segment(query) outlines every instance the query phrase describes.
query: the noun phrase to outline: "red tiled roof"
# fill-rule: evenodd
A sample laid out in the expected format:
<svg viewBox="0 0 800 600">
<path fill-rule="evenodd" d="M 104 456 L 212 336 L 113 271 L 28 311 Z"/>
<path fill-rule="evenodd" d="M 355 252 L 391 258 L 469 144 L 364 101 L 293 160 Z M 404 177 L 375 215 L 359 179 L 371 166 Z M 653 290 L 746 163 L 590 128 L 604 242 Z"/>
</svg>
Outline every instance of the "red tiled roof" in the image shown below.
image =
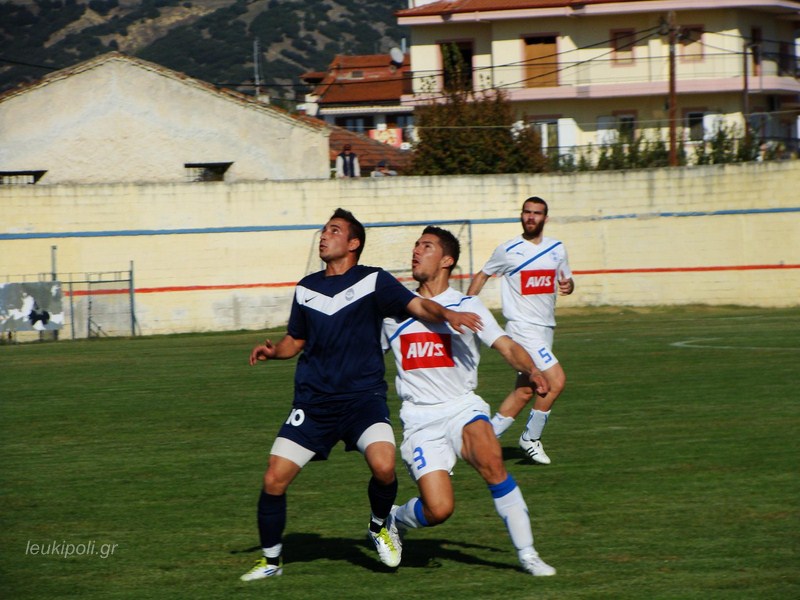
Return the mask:
<svg viewBox="0 0 800 600">
<path fill-rule="evenodd" d="M 313 93 L 319 97 L 318 104 L 323 105 L 363 103 L 380 103 L 399 102 L 404 91 L 406 73 L 410 73 L 410 63 L 407 54 L 401 66 L 393 63 L 389 54 L 353 56 L 337 55 L 331 63 L 328 71 L 316 87 Z M 302 77 L 312 84 L 317 73 L 307 73 Z"/>
<path fill-rule="evenodd" d="M 483 11 L 495 11 L 542 8 L 565 7 L 571 6 L 576 7 L 595 4 L 605 4 L 642 1 L 651 1 L 649 0 L 440 0 L 436 2 L 415 8 L 400 10 L 394 14 L 399 17 L 414 16 L 429 16 Z"/>
<path fill-rule="evenodd" d="M 335 163 L 336 157 L 342 150 L 345 144 L 350 144 L 353 152 L 358 155 L 361 168 L 362 176 L 369 176 L 380 161 L 386 161 L 390 168 L 401 174 L 410 168 L 412 157 L 412 153 L 381 142 L 338 126 L 326 125 L 330 129 L 329 146 L 329 156 L 332 167 Z M 301 119 L 318 123 L 324 123 L 312 117 L 305 116 Z"/>
</svg>

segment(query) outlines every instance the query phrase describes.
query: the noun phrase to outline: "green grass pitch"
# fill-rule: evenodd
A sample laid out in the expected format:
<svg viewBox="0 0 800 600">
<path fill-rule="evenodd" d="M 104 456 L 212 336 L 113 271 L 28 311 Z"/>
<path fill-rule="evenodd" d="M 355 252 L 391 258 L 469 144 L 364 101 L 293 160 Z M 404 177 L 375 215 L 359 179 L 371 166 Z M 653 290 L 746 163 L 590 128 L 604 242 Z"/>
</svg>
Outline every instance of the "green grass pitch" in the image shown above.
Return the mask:
<svg viewBox="0 0 800 600">
<path fill-rule="evenodd" d="M 366 540 L 368 471 L 360 455 L 337 448 L 327 463 L 311 463 L 290 489 L 284 577 L 242 584 L 238 579 L 258 555 L 255 506 L 269 447 L 290 406 L 294 360 L 248 367 L 248 353 L 264 334 L 248 332 L 0 346 L 0 596 L 11 599 L 274 598 L 437 598 L 570 599 L 577 598 L 784 599 L 800 597 L 800 309 L 677 307 L 652 309 L 603 308 L 561 311 L 555 349 L 568 375 L 567 389 L 556 404 L 543 441 L 554 464 L 542 468 L 527 463 L 516 447 L 522 419 L 502 439 L 507 466 L 520 485 L 530 508 L 537 549 L 559 572 L 554 578 L 534 578 L 519 571 L 515 554 L 482 480 L 462 462 L 455 468 L 456 513 L 445 525 L 407 535 L 402 565 L 395 571 L 382 567 Z M 514 375 L 495 353 L 484 349 L 479 392 L 495 409 L 509 390 Z M 415 492 L 413 484 L 398 461 L 401 502 Z M 395 418 L 399 407 L 393 392 L 390 399 Z"/>
</svg>

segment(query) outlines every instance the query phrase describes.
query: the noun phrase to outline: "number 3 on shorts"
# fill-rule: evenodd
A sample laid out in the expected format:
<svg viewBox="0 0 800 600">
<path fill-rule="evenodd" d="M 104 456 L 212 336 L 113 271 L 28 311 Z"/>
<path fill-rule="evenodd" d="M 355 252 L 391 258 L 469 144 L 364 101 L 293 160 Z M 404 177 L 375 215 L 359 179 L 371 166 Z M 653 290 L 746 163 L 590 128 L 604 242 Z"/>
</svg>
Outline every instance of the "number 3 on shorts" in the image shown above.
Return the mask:
<svg viewBox="0 0 800 600">
<path fill-rule="evenodd" d="M 416 464 L 416 470 L 422 470 L 427 464 L 427 463 L 423 455 L 423 451 L 421 447 L 416 447 L 414 450 L 413 459 Z"/>
<path fill-rule="evenodd" d="M 552 361 L 553 359 L 552 355 L 548 352 L 546 347 L 541 347 L 538 351 L 539 356 L 543 359 L 544 363 L 546 364 Z"/>
</svg>

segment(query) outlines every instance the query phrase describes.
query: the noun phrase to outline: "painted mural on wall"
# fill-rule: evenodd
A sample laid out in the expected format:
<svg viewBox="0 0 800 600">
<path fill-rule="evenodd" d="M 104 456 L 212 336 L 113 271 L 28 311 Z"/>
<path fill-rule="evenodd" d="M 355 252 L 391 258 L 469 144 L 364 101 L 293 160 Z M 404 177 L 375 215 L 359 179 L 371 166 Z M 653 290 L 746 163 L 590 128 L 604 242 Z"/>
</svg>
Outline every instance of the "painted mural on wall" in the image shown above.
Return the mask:
<svg viewBox="0 0 800 600">
<path fill-rule="evenodd" d="M 41 331 L 61 329 L 64 324 L 64 313 L 62 307 L 62 299 L 61 286 L 59 282 L 49 282 L 11 283 L 0 284 L 0 331 Z"/>
</svg>

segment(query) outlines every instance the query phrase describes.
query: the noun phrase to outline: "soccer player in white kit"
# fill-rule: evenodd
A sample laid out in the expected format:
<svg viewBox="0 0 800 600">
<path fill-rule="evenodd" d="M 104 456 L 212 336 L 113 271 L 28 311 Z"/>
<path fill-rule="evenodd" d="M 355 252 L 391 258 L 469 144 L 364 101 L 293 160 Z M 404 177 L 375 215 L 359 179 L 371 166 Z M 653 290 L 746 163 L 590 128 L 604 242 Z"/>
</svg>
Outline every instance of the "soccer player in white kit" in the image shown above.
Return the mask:
<svg viewBox="0 0 800 600">
<path fill-rule="evenodd" d="M 524 200 L 520 219 L 523 229 L 522 234 L 498 246 L 482 270 L 475 275 L 468 289 L 468 295 L 478 295 L 487 280 L 494 275 L 502 276 L 501 295 L 503 314 L 507 322 L 506 331 L 512 339 L 524 346 L 548 381 L 550 390 L 545 397 L 536 396 L 526 427 L 519 440 L 520 447 L 537 464 L 550 464 L 551 460 L 544 451 L 540 439 L 554 403 L 563 390 L 566 382 L 564 370 L 552 350 L 555 325 L 555 308 L 557 295 L 570 295 L 575 288 L 566 250 L 562 242 L 543 235 L 548 212 L 547 202 L 536 196 Z M 510 426 L 534 394 L 525 374 L 517 376 L 515 388 L 506 398 L 492 419 L 492 424 L 498 437 Z"/>
<path fill-rule="evenodd" d="M 391 509 L 390 518 L 400 531 L 440 524 L 453 514 L 454 496 L 450 475 L 458 456 L 470 464 L 486 481 L 497 511 L 505 523 L 523 569 L 534 576 L 554 575 L 556 570 L 541 559 L 535 549 L 528 510 L 520 489 L 503 464 L 501 448 L 490 423 L 489 406 L 476 393 L 480 341 L 498 351 L 513 368 L 525 373 L 531 385 L 541 394 L 547 393 L 547 382 L 524 349 L 508 337 L 479 299 L 466 296 L 449 286 L 449 276 L 459 257 L 459 242 L 450 232 L 430 225 L 415 244 L 412 260 L 412 275 L 419 284 L 417 294 L 455 311 L 467 311 L 479 314 L 484 327 L 476 333 L 468 331 L 461 333 L 443 324 L 425 322 L 412 318 L 388 318 L 384 320 L 385 345 L 393 350 L 397 367 L 396 390 L 402 401 L 400 416 L 403 426 L 402 458 L 418 486 L 421 495 Z"/>
</svg>

